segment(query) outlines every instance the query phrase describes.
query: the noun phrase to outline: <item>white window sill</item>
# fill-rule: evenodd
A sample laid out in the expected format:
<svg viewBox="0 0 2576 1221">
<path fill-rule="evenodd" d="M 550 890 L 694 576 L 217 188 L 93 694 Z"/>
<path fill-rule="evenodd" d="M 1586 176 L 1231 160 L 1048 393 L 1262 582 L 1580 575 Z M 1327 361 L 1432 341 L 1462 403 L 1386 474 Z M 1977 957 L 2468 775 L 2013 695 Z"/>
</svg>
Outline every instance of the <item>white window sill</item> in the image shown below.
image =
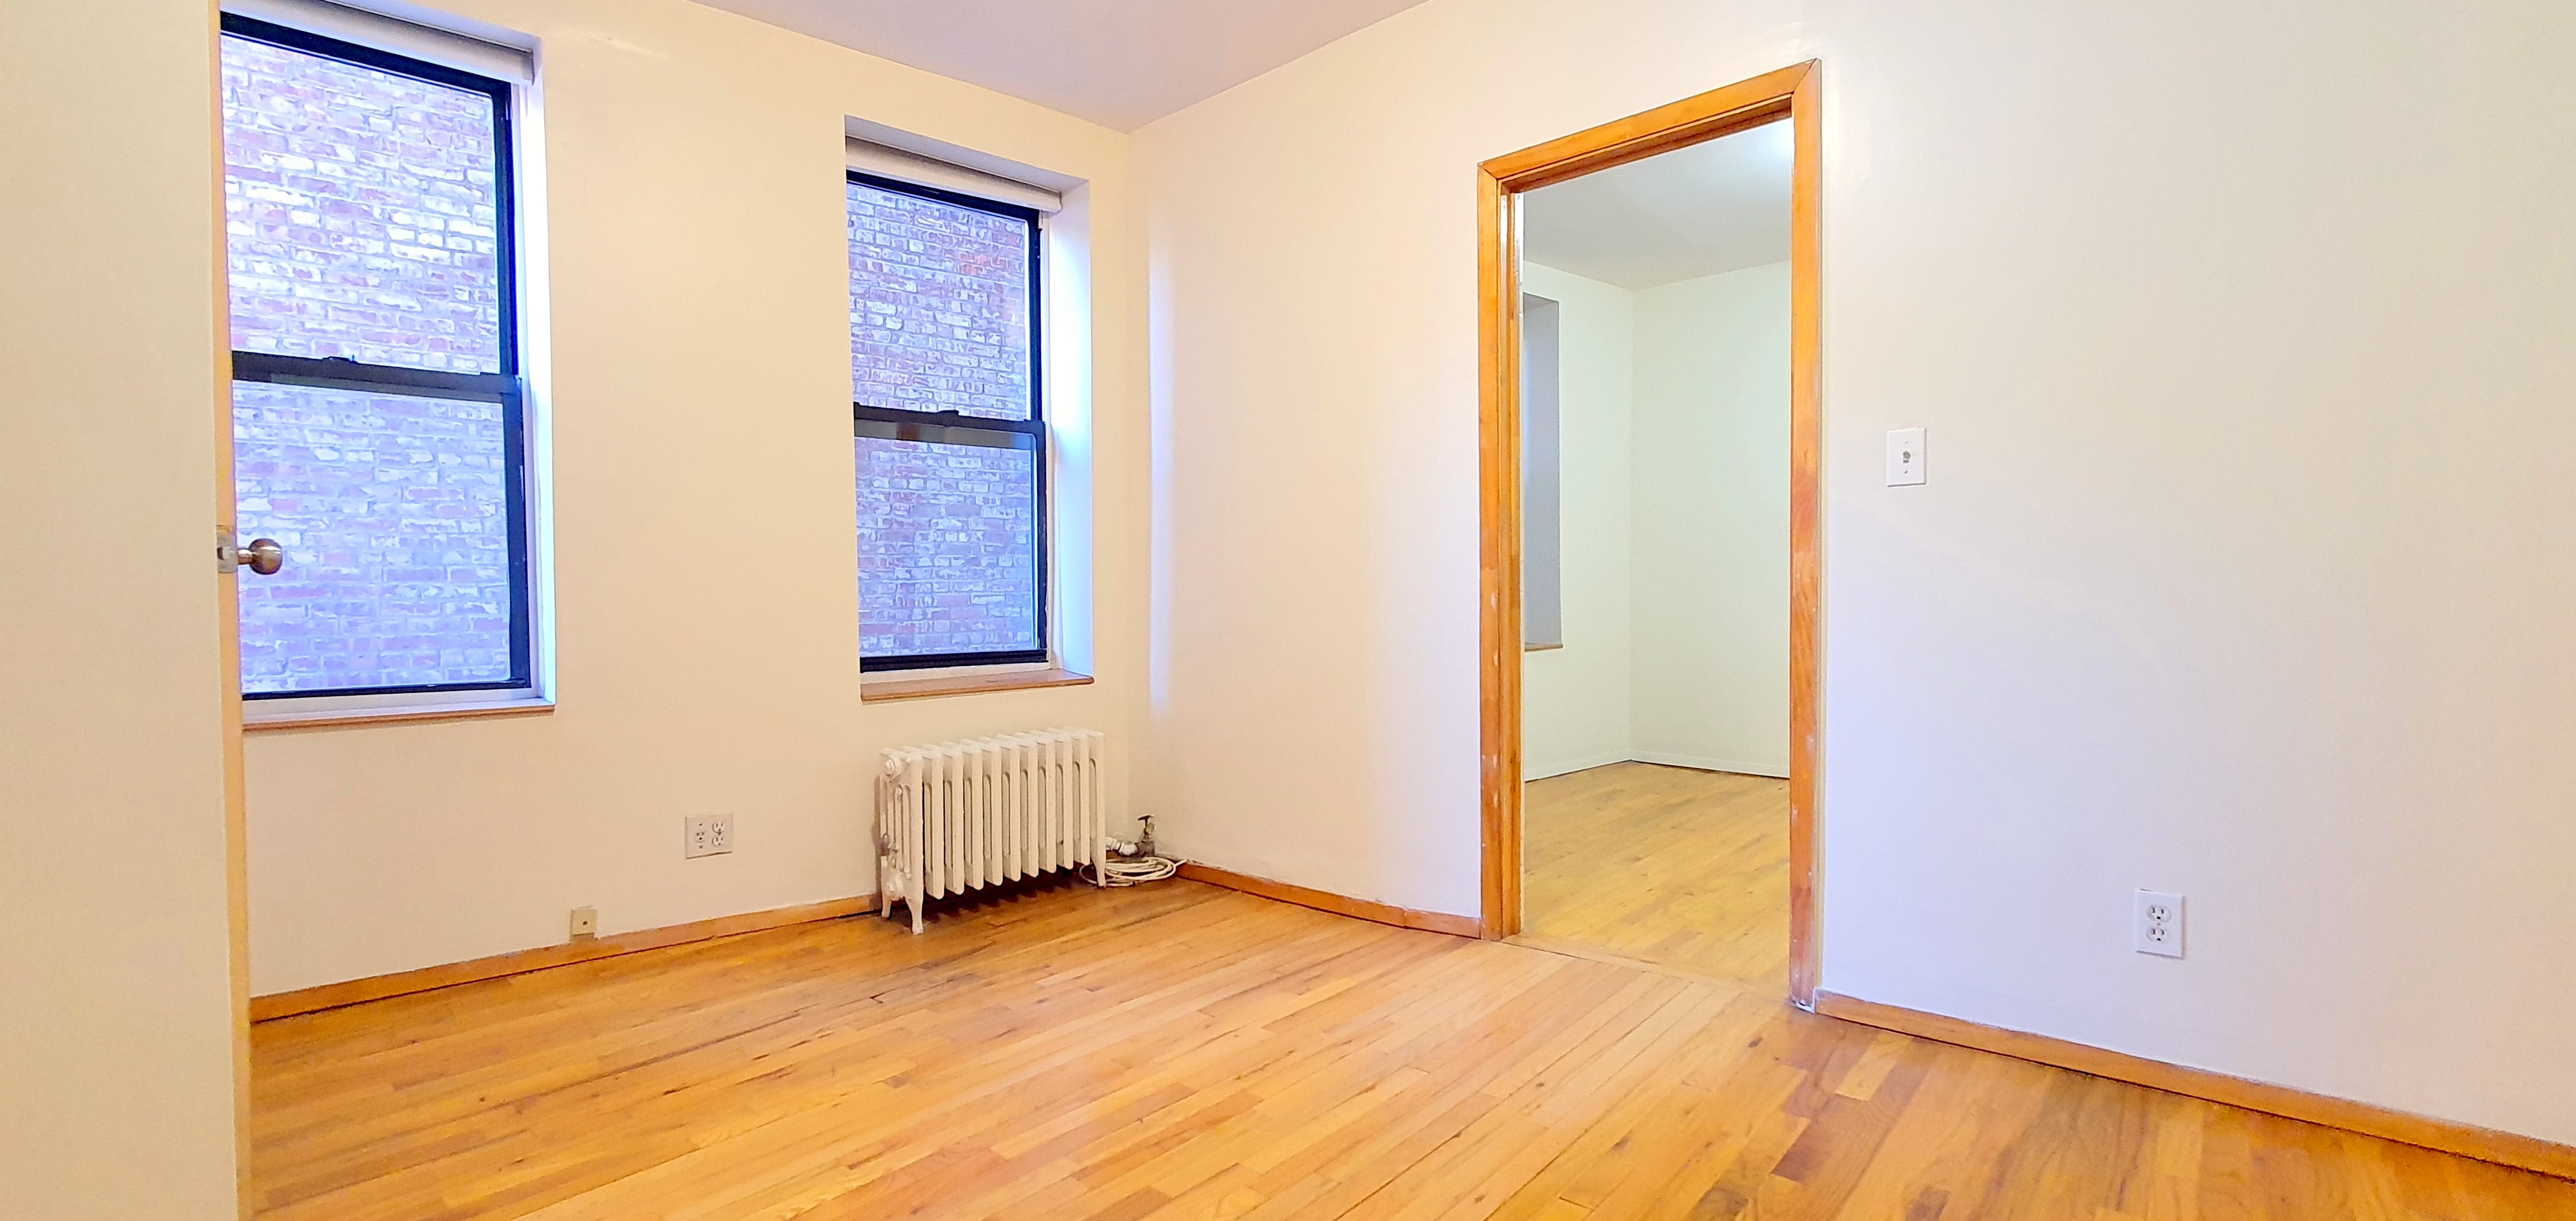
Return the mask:
<svg viewBox="0 0 2576 1221">
<path fill-rule="evenodd" d="M 253 732 L 551 714 L 555 705 L 551 699 L 519 695 L 486 701 L 411 704 L 385 704 L 361 707 L 310 709 L 261 713 L 253 703 L 245 706 L 242 731 Z"/>
</svg>

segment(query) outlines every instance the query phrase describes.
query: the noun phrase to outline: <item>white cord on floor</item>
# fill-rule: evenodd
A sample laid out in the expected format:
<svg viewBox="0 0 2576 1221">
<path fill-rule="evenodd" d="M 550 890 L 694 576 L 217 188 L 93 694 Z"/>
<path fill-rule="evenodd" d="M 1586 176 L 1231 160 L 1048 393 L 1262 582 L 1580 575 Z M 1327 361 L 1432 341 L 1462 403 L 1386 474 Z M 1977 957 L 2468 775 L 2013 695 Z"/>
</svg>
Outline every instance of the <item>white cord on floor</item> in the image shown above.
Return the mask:
<svg viewBox="0 0 2576 1221">
<path fill-rule="evenodd" d="M 1096 870 L 1095 881 L 1106 886 L 1125 886 L 1170 878 L 1176 874 L 1179 861 L 1159 856 L 1142 857 L 1108 859 Z"/>
</svg>

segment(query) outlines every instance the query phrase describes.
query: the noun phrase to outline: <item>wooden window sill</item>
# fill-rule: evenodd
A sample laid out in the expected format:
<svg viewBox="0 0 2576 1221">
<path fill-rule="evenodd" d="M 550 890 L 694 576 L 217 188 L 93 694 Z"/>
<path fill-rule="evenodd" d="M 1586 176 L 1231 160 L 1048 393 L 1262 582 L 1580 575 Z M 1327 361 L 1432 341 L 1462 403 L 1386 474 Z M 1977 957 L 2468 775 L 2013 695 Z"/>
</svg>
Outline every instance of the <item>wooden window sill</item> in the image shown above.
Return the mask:
<svg viewBox="0 0 2576 1221">
<path fill-rule="evenodd" d="M 385 724 L 542 715 L 551 714 L 555 704 L 549 699 L 516 698 L 482 703 L 434 704 L 306 711 L 262 717 L 246 711 L 242 728 L 247 733 Z"/>
<path fill-rule="evenodd" d="M 1047 669 L 913 678 L 875 678 L 862 680 L 861 693 L 863 702 L 891 701 L 1001 691 L 1023 690 L 1091 684 L 1093 677 L 1058 668 Z"/>
</svg>

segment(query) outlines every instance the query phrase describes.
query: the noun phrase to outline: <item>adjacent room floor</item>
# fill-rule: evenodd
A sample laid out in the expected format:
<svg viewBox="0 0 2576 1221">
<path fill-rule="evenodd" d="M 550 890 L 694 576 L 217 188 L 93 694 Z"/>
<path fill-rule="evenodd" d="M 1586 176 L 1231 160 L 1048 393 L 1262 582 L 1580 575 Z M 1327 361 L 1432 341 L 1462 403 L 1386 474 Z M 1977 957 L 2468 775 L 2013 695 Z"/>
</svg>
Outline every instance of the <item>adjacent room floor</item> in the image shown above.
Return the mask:
<svg viewBox="0 0 2576 1221">
<path fill-rule="evenodd" d="M 1788 810 L 1785 780 L 1625 761 L 1528 783 L 1524 803 L 1524 940 L 1575 952 L 1594 951 L 1706 976 L 1763 984 L 1785 996 L 1788 949 Z"/>
<path fill-rule="evenodd" d="M 1289 1217 L 2039 1219 L 2428 1217 L 2458 1221 L 2576 1215 L 2576 1184 L 1798 1013 L 1767 987 L 1729 985 L 1509 945 L 1391 928 L 1178 881 L 1121 891 L 1064 888 L 944 916 L 923 936 L 869 917 L 797 926 L 264 1023 L 254 1029 L 255 1186 L 263 1219 L 735 1219 Z"/>
</svg>

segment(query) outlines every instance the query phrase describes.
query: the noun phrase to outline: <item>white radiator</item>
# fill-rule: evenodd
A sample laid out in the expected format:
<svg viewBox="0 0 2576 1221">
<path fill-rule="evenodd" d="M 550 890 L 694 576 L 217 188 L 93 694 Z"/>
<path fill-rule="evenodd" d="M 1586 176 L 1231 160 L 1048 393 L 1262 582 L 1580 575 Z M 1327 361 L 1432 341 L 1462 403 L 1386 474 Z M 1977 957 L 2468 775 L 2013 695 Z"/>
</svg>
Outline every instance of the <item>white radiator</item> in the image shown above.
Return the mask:
<svg viewBox="0 0 2576 1221">
<path fill-rule="evenodd" d="M 1054 871 L 1097 865 L 1107 857 L 1101 772 L 1106 736 L 1090 729 L 1056 729 L 885 751 L 877 803 L 881 915 L 890 915 L 898 899 L 910 908 L 914 932 L 922 931 L 924 902 Z"/>
</svg>

